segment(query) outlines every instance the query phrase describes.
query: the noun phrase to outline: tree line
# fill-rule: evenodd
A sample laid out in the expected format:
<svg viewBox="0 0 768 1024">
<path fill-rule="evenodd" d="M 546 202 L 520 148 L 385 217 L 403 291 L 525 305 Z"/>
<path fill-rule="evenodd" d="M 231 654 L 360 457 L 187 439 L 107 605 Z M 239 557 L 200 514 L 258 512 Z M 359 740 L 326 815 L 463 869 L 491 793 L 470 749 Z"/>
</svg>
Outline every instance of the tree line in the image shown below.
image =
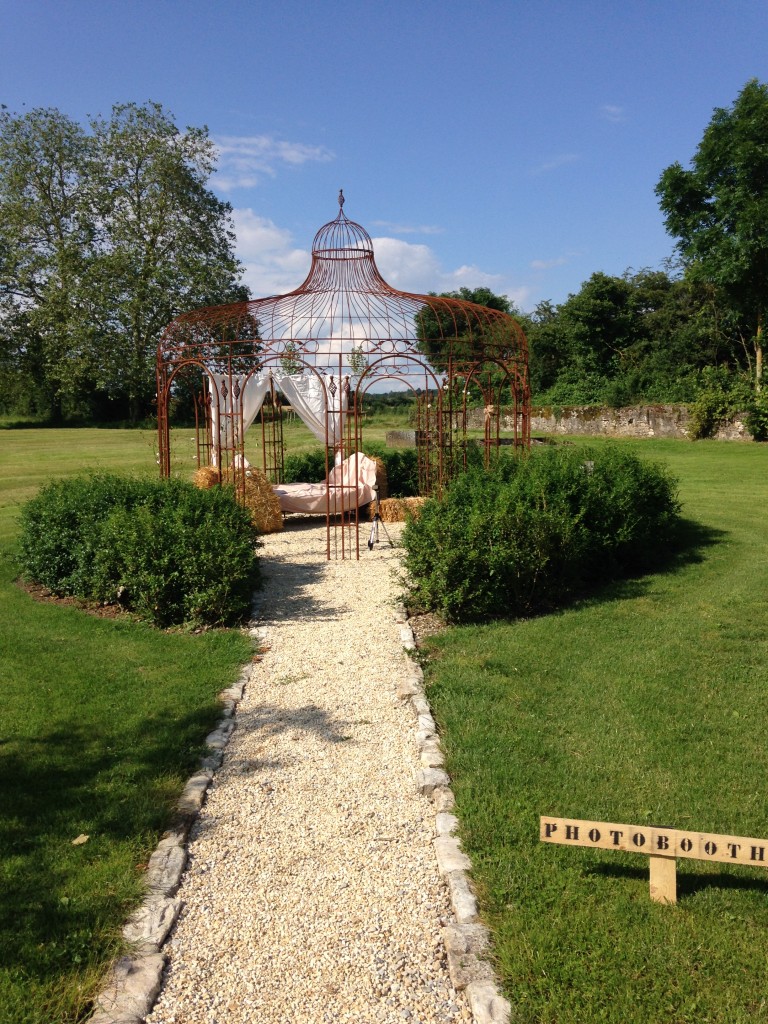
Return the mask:
<svg viewBox="0 0 768 1024">
<path fill-rule="evenodd" d="M 747 83 L 731 107 L 716 109 L 687 170 L 678 162 L 664 170 L 655 189 L 668 233 L 677 241 L 666 269 L 630 271 L 619 277 L 596 273 L 560 306 L 541 302 L 528 321 L 532 351 L 532 390 L 543 402 L 618 405 L 636 402 L 696 402 L 705 392 L 733 393 L 734 402 L 745 404 L 761 392 L 765 310 L 768 303 L 768 86 L 753 80 Z"/>
<path fill-rule="evenodd" d="M 668 233 L 677 241 L 664 269 L 627 270 L 621 277 L 597 271 L 560 305 L 543 300 L 530 315 L 515 309 L 508 299 L 484 288 L 445 293 L 513 313 L 525 329 L 529 343 L 532 399 L 537 405 L 578 405 L 682 402 L 692 404 L 703 435 L 727 415 L 747 409 L 756 436 L 768 436 L 768 401 L 762 388 L 763 339 L 768 292 L 768 86 L 754 80 L 747 83 L 731 107 L 716 109 L 687 170 L 677 162 L 662 172 L 656 190 Z"/>
<path fill-rule="evenodd" d="M 231 209 L 207 187 L 215 166 L 215 149 L 205 128 L 178 129 L 171 114 L 157 103 L 116 105 L 108 119 L 93 118 L 86 129 L 54 108 L 18 115 L 0 111 L 0 412 L 37 416 L 50 422 L 81 418 L 136 421 L 154 413 L 156 343 L 164 326 L 181 311 L 249 298 L 235 253 Z M 687 170 L 677 162 L 662 172 L 656 190 L 668 233 L 677 241 L 664 269 L 629 270 L 620 277 L 596 272 L 562 303 L 540 302 L 532 313 L 524 314 L 486 288 L 445 293 L 516 314 L 529 336 L 532 398 L 538 405 L 696 402 L 710 418 L 747 405 L 768 430 L 768 402 L 762 389 L 763 338 L 768 288 L 768 86 L 752 79 L 730 107 L 716 109 Z"/>
</svg>

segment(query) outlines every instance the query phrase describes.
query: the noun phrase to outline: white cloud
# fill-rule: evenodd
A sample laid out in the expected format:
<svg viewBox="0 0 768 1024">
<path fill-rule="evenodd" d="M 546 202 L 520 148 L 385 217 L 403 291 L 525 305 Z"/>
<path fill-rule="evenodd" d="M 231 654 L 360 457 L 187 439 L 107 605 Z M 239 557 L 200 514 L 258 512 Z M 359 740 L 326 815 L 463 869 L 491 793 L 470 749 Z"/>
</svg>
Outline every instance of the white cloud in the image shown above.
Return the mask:
<svg viewBox="0 0 768 1024">
<path fill-rule="evenodd" d="M 584 255 L 581 251 L 575 250 L 570 250 L 561 255 L 547 259 L 535 259 L 531 261 L 529 265 L 532 270 L 537 271 L 545 271 L 570 264 L 574 258 Z"/>
<path fill-rule="evenodd" d="M 445 270 L 436 254 L 428 245 L 406 242 L 401 239 L 384 236 L 373 239 L 377 268 L 388 283 L 401 290 L 418 293 L 453 291 L 465 286 L 469 288 L 485 286 L 500 294 L 506 294 L 520 308 L 524 308 L 531 292 L 527 287 L 515 286 L 500 275 L 487 272 L 474 265 L 464 265 L 452 270 Z M 237 255 L 245 267 L 244 280 L 255 297 L 283 294 L 298 287 L 307 276 L 312 256 L 308 250 L 297 247 L 290 232 L 247 207 L 233 210 Z"/>
<path fill-rule="evenodd" d="M 581 160 L 581 155 L 574 153 L 563 153 L 553 157 L 532 169 L 531 173 L 536 174 L 548 173 L 561 167 L 577 162 Z"/>
<path fill-rule="evenodd" d="M 463 265 L 455 270 L 442 275 L 444 283 L 439 287 L 438 291 L 454 291 L 464 287 L 472 289 L 480 287 L 486 287 L 500 295 L 506 295 L 517 309 L 524 309 L 530 297 L 530 289 L 526 286 L 516 286 L 505 280 L 502 275 L 488 273 L 473 265 Z"/>
<path fill-rule="evenodd" d="M 502 275 L 487 272 L 474 265 L 463 265 L 453 270 L 445 270 L 433 250 L 424 244 L 411 244 L 398 239 L 380 237 L 373 240 L 377 265 L 385 280 L 396 288 L 422 294 L 430 291 L 441 292 L 458 290 L 462 287 L 474 288 L 484 286 L 500 294 L 506 294 L 517 306 L 523 306 L 529 295 L 529 289 L 524 286 L 515 286 L 506 281 Z"/>
<path fill-rule="evenodd" d="M 437 282 L 441 272 L 439 261 L 430 247 L 423 244 L 412 244 L 399 239 L 384 236 L 373 239 L 374 253 L 378 268 L 385 280 L 395 288 L 422 293 L 428 290 L 435 290 L 439 287 Z"/>
<path fill-rule="evenodd" d="M 274 177 L 280 167 L 296 167 L 308 162 L 328 162 L 334 160 L 334 154 L 325 147 L 286 141 L 266 135 L 251 136 L 218 136 L 213 140 L 217 150 L 218 171 L 214 186 L 225 192 L 237 188 L 256 187 L 265 176 Z"/>
<path fill-rule="evenodd" d="M 282 294 L 297 287 L 306 276 L 311 262 L 311 252 L 294 246 L 290 231 L 277 226 L 270 220 L 257 214 L 250 208 L 237 208 L 232 211 L 236 237 L 236 252 L 245 269 L 244 280 L 255 297 Z"/>
<path fill-rule="evenodd" d="M 567 265 L 570 261 L 568 257 L 563 256 L 547 260 L 543 260 L 537 259 L 530 262 L 530 267 L 535 270 L 545 270 L 554 268 L 560 266 Z"/>
<path fill-rule="evenodd" d="M 378 220 L 372 222 L 374 227 L 385 228 L 397 235 L 408 234 L 412 234 L 433 235 L 442 233 L 443 229 L 436 225 L 405 225 L 386 221 Z"/>
<path fill-rule="evenodd" d="M 627 120 L 626 115 L 625 108 L 617 105 L 609 104 L 603 104 L 600 108 L 600 114 L 602 118 L 612 123 L 621 123 Z"/>
</svg>

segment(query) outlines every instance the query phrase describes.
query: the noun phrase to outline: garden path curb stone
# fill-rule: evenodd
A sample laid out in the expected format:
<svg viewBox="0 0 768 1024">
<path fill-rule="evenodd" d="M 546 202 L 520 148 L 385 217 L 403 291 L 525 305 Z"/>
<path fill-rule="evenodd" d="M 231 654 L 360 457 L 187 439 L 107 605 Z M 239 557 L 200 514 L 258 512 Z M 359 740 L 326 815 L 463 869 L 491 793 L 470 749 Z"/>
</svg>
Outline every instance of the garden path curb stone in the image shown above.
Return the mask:
<svg viewBox="0 0 768 1024">
<path fill-rule="evenodd" d="M 222 722 L 206 739 L 210 753 L 202 758 L 200 771 L 189 779 L 176 806 L 173 828 L 165 833 L 149 860 L 145 878 L 147 891 L 144 901 L 130 917 L 123 930 L 123 937 L 133 950 L 133 954 L 120 957 L 112 968 L 105 987 L 94 1001 L 95 1012 L 89 1019 L 89 1024 L 142 1024 L 152 1008 L 161 990 L 166 958 L 161 949 L 179 915 L 183 901 L 175 898 L 187 860 L 186 844 L 190 830 L 200 811 L 215 770 L 222 762 L 223 750 L 234 726 L 232 718 L 251 676 L 252 665 L 242 667 L 238 682 L 218 695 L 224 706 Z M 261 631 L 251 625 L 249 633 L 257 648 Z"/>
<path fill-rule="evenodd" d="M 96 1000 L 97 1011 L 89 1020 L 89 1024 L 141 1024 L 156 999 L 162 985 L 162 975 L 165 959 L 161 953 L 152 953 L 138 958 L 122 957 L 113 968 L 111 980 L 107 987 Z"/>
<path fill-rule="evenodd" d="M 464 993 L 469 1002 L 475 1024 L 509 1024 L 512 1005 L 502 996 L 493 968 L 485 957 L 489 949 L 490 935 L 487 928 L 479 919 L 476 899 L 467 873 L 471 868 L 471 862 L 461 848 L 460 840 L 452 834 L 458 829 L 458 820 L 451 812 L 454 802 L 449 775 L 441 768 L 444 762 L 436 727 L 423 687 L 423 670 L 414 662 L 409 679 L 398 687 L 397 694 L 401 699 L 409 699 L 417 720 L 416 739 L 424 767 L 417 775 L 418 790 L 432 799 L 436 810 L 434 847 L 439 871 L 448 887 L 456 923 L 443 927 L 443 938 L 446 950 L 450 976 L 455 989 Z M 404 649 L 411 652 L 416 646 L 413 631 L 407 623 L 401 629 Z M 406 609 L 400 605 L 395 613 L 397 622 L 407 619 Z"/>
</svg>

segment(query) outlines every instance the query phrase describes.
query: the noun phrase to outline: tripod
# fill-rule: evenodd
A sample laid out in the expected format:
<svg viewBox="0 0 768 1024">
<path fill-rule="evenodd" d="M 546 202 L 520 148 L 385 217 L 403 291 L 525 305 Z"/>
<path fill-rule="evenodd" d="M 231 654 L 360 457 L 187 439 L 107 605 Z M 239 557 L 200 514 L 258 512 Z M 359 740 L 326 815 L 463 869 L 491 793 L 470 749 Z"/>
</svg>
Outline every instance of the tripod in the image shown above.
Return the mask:
<svg viewBox="0 0 768 1024">
<path fill-rule="evenodd" d="M 375 508 L 368 544 L 369 551 L 373 550 L 374 544 L 379 542 L 379 528 L 380 526 L 386 537 L 390 547 L 394 546 L 380 515 L 380 504 L 378 483 L 373 485 Z"/>
</svg>

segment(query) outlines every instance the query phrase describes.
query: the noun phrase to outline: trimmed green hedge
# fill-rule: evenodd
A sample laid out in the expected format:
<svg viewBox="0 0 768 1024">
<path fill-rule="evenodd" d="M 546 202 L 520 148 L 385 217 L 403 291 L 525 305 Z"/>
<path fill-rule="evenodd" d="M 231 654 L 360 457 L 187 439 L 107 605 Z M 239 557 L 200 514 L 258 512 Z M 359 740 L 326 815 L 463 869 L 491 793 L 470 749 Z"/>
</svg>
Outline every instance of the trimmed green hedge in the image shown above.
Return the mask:
<svg viewBox="0 0 768 1024">
<path fill-rule="evenodd" d="M 318 483 L 326 481 L 326 456 L 324 448 L 317 448 L 301 454 L 290 455 L 285 458 L 283 470 L 283 479 L 285 483 Z M 331 455 L 329 462 L 331 469 L 333 465 L 333 458 Z"/>
<path fill-rule="evenodd" d="M 426 502 L 419 518 L 409 521 L 403 533 L 409 582 L 409 602 L 414 608 L 435 611 L 454 622 L 529 615 L 561 605 L 575 594 L 607 580 L 651 567 L 672 545 L 679 512 L 675 483 L 663 468 L 615 448 L 554 447 L 524 455 L 503 456 L 489 471 L 472 467 L 451 485 L 443 497 Z"/>
<path fill-rule="evenodd" d="M 368 456 L 381 458 L 384 463 L 387 473 L 388 496 L 397 498 L 415 496 L 419 493 L 417 452 L 415 448 L 390 448 L 375 442 L 366 443 L 365 452 Z"/>
<path fill-rule="evenodd" d="M 160 626 L 233 624 L 248 615 L 259 576 L 256 548 L 258 541 L 249 513 L 235 501 L 231 488 L 215 488 L 205 491 L 179 481 L 150 481 L 111 475 L 94 475 L 49 483 L 21 511 L 20 562 L 23 574 L 59 595 L 73 595 L 86 600 L 119 604 Z"/>
</svg>

